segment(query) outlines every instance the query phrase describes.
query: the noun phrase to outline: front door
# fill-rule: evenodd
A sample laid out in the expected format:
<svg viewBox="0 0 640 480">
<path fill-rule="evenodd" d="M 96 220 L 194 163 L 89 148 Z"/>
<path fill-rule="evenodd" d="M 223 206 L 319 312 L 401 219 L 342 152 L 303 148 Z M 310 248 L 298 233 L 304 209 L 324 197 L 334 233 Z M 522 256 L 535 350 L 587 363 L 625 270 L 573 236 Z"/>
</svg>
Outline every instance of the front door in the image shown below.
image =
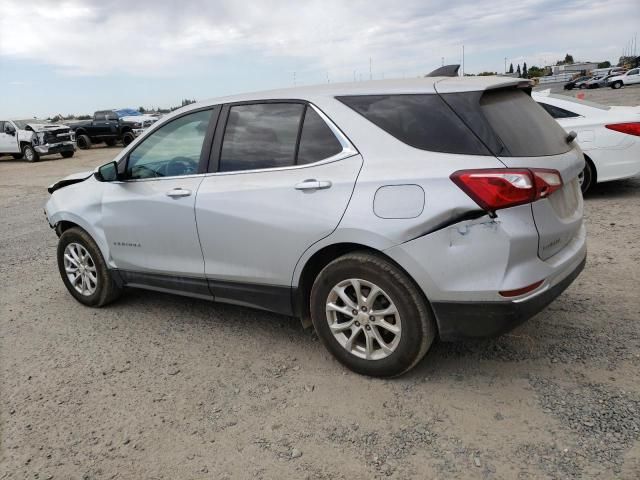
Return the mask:
<svg viewBox="0 0 640 480">
<path fill-rule="evenodd" d="M 121 181 L 106 184 L 103 197 L 102 214 L 105 234 L 108 241 L 113 263 L 118 269 L 127 272 L 128 283 L 149 283 L 149 279 L 166 279 L 169 284 L 187 289 L 194 287 L 206 295 L 208 291 L 205 280 L 190 286 L 191 279 L 204 278 L 204 264 L 197 232 L 194 209 L 197 190 L 203 179 L 200 164 L 202 158 L 208 158 L 209 148 L 203 147 L 212 117 L 212 108 L 182 115 L 164 125 L 150 135 L 127 156 L 119 167 L 123 177 Z"/>
<path fill-rule="evenodd" d="M 226 125 L 225 132 L 216 132 L 216 145 L 221 143 L 217 171 L 206 177 L 200 187 L 196 204 L 196 216 L 205 262 L 205 272 L 215 297 L 277 310 L 286 311 L 265 299 L 271 289 L 290 289 L 295 265 L 307 248 L 328 235 L 336 228 L 347 206 L 362 164 L 362 158 L 335 126 L 315 107 L 301 103 L 273 103 L 234 104 L 223 109 L 220 124 Z"/>
<path fill-rule="evenodd" d="M 8 121 L 0 121 L 0 153 L 17 153 L 20 151 L 17 139 L 17 133 L 15 129 L 12 124 Z"/>
</svg>

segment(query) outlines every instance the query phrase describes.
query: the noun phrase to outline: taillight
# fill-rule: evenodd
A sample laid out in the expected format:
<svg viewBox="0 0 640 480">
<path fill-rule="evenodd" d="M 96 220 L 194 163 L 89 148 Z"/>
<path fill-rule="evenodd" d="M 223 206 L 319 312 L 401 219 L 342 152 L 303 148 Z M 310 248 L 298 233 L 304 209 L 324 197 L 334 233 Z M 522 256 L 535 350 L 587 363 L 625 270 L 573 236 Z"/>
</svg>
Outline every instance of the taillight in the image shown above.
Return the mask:
<svg viewBox="0 0 640 480">
<path fill-rule="evenodd" d="M 640 123 L 636 122 L 628 122 L 630 123 L 609 124 L 604 126 L 607 128 L 618 132 L 636 136 L 640 136 Z"/>
<path fill-rule="evenodd" d="M 533 202 L 538 199 L 547 197 L 562 186 L 562 180 L 558 171 L 547 169 L 483 169 L 481 170 L 463 170 L 455 172 L 450 176 L 451 180 L 476 202 L 483 210 L 492 211 Z"/>
</svg>

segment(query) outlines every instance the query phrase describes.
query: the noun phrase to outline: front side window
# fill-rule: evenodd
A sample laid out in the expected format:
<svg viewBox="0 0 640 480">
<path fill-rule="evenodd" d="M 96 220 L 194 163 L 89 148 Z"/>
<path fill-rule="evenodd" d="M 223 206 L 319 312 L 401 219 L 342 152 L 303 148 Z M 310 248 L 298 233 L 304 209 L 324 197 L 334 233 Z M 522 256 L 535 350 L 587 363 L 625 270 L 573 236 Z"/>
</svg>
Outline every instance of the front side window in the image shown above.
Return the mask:
<svg viewBox="0 0 640 480">
<path fill-rule="evenodd" d="M 291 166 L 295 164 L 296 147 L 301 120 L 305 105 L 297 103 L 261 103 L 263 104 L 235 105 L 230 108 L 221 150 L 219 166 L 219 171 L 223 172 Z"/>
<path fill-rule="evenodd" d="M 126 169 L 126 178 L 137 179 L 188 175 L 197 173 L 203 144 L 208 128 L 212 110 L 205 110 L 182 116 L 164 125 L 154 132 L 130 153 Z"/>
</svg>

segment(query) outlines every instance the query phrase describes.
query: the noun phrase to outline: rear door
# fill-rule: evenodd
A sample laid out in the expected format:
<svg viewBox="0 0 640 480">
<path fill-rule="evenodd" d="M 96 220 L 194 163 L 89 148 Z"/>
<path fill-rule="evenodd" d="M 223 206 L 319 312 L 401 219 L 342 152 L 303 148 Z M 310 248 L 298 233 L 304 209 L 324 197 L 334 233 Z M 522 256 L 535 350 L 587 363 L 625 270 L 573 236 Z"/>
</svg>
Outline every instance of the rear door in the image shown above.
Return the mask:
<svg viewBox="0 0 640 480">
<path fill-rule="evenodd" d="M 307 248 L 332 232 L 336 227 L 349 202 L 363 159 L 341 132 L 315 107 L 304 102 L 279 101 L 228 105 L 223 110 L 214 145 L 210 170 L 214 173 L 207 176 L 200 186 L 196 203 L 196 217 L 205 263 L 205 271 L 215 296 L 250 303 L 239 284 L 255 286 L 254 291 L 274 286 L 289 288 L 296 263 Z"/>
<path fill-rule="evenodd" d="M 545 261 L 563 249 L 578 233 L 582 225 L 583 203 L 578 177 L 584 166 L 584 156 L 575 142 L 567 142 L 567 134 L 556 121 L 521 88 L 508 88 L 476 92 L 441 95 L 505 166 L 512 168 L 536 168 L 557 170 L 563 179 L 563 187 L 552 194 L 531 204 L 532 211 L 539 237 L 538 256 Z"/>
</svg>

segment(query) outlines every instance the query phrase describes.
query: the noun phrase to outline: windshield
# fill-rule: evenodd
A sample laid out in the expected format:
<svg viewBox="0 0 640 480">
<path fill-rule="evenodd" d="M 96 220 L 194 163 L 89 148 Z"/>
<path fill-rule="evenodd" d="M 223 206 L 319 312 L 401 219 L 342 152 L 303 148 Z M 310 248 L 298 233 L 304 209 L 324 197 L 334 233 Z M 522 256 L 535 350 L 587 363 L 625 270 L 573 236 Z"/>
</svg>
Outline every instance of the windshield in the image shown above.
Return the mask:
<svg viewBox="0 0 640 480">
<path fill-rule="evenodd" d="M 594 102 L 583 100 L 568 96 L 556 94 L 549 94 L 548 97 L 557 99 L 582 105 L 600 109 L 603 110 L 610 110 L 611 107 Z"/>
<path fill-rule="evenodd" d="M 121 109 L 115 110 L 115 113 L 119 116 L 117 117 L 134 116 L 138 116 L 142 115 L 139 111 L 134 109 L 128 108 L 123 108 L 125 109 Z"/>
<path fill-rule="evenodd" d="M 45 122 L 44 120 L 31 119 L 27 119 L 25 120 L 12 120 L 19 129 L 25 129 L 28 124 L 46 123 Z"/>
</svg>

